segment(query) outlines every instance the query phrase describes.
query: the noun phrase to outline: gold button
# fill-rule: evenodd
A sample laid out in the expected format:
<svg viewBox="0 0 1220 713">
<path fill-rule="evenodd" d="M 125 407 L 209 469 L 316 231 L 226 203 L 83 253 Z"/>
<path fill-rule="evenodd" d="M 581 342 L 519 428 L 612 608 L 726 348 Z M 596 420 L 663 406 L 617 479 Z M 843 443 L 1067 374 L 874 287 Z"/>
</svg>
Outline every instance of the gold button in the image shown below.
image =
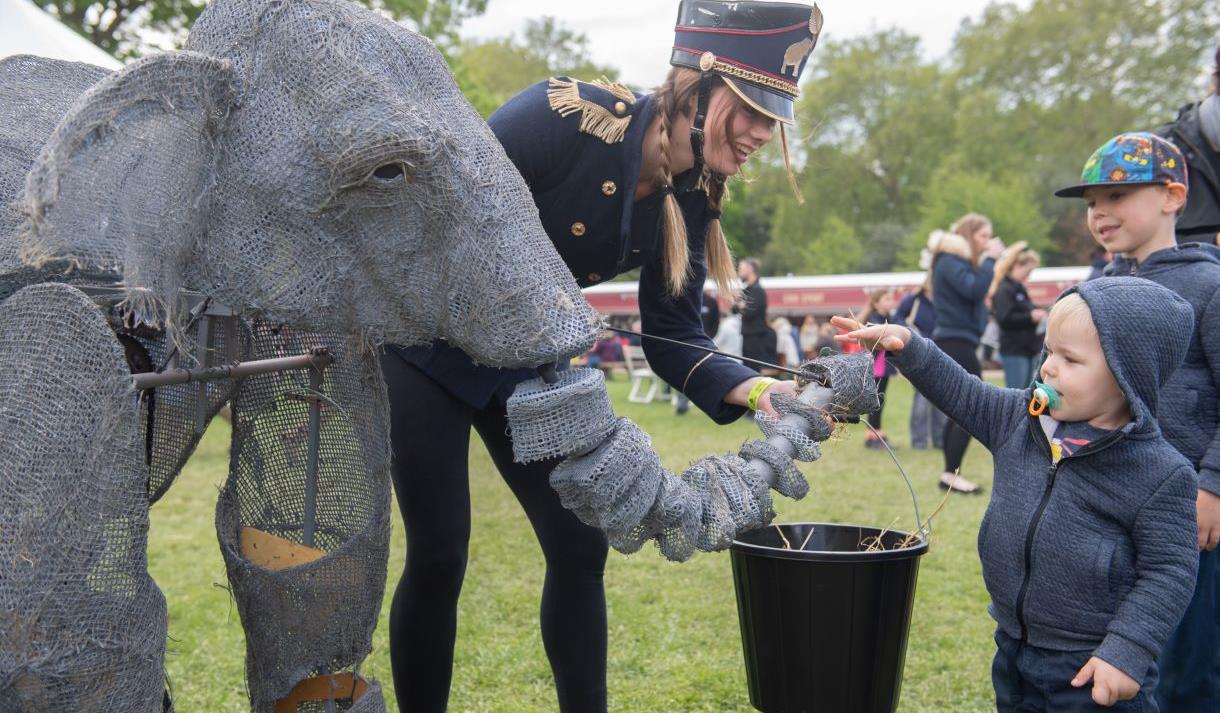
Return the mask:
<svg viewBox="0 0 1220 713">
<path fill-rule="evenodd" d="M 615 182 L 608 180 L 602 184 L 602 192 L 607 196 L 612 196 L 616 193 L 617 189 Z"/>
<path fill-rule="evenodd" d="M 596 273 L 590 273 L 588 276 L 588 280 L 591 282 L 600 282 L 601 278 L 600 274 Z"/>
<path fill-rule="evenodd" d="M 615 103 L 614 108 L 615 112 L 620 116 L 626 115 L 627 109 L 627 105 L 623 101 L 619 101 Z"/>
<path fill-rule="evenodd" d="M 577 222 L 572 225 L 571 230 L 572 234 L 577 237 L 580 237 L 584 235 L 586 231 L 586 227 L 582 222 Z"/>
</svg>

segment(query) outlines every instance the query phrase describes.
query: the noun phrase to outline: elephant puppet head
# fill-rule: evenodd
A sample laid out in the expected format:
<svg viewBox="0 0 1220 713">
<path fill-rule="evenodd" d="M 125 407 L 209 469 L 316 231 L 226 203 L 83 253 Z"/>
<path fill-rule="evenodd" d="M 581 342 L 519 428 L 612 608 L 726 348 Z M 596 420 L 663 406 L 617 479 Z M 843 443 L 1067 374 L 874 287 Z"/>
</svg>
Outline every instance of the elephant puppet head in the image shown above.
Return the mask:
<svg viewBox="0 0 1220 713">
<path fill-rule="evenodd" d="M 480 363 L 503 367 L 532 366 L 580 353 L 592 343 L 598 321 L 542 229 L 530 192 L 495 138 L 456 86 L 441 55 L 429 40 L 363 7 L 341 0 L 216 0 L 193 26 L 186 50 L 144 58 L 100 81 L 78 100 L 44 147 L 27 181 L 25 209 L 30 219 L 23 252 L 28 262 L 67 257 L 79 264 L 121 269 L 129 286 L 154 299 L 150 305 L 171 304 L 179 287 L 194 289 L 267 320 L 316 331 L 364 332 L 372 339 L 412 345 L 445 338 Z"/>
</svg>

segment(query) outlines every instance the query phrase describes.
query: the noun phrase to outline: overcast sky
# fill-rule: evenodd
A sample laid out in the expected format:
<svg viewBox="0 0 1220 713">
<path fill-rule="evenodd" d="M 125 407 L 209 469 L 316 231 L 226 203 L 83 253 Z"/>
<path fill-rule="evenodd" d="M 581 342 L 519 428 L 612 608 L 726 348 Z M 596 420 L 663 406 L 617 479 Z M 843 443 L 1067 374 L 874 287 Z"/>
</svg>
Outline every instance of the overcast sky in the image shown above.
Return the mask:
<svg viewBox="0 0 1220 713">
<path fill-rule="evenodd" d="M 648 88 L 660 83 L 666 74 L 678 4 L 677 0 L 489 0 L 486 13 L 467 22 L 463 29 L 464 36 L 483 38 L 519 34 L 527 19 L 550 15 L 558 19 L 564 26 L 588 36 L 593 61 L 619 68 L 622 80 L 632 85 Z M 969 16 L 978 16 L 988 3 L 984 0 L 818 0 L 826 21 L 820 44 L 868 33 L 875 28 L 897 26 L 919 35 L 929 56 L 939 57 L 949 50 L 952 38 L 962 19 Z M 1016 0 L 1021 7 L 1028 7 L 1030 0 Z"/>
</svg>

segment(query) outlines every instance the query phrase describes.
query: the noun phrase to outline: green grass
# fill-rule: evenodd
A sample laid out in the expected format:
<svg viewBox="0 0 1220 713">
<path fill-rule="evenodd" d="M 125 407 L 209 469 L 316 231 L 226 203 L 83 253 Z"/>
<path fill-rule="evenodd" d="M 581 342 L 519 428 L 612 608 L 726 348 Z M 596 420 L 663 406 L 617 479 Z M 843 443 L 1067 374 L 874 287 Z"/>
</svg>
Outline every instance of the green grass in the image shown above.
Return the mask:
<svg viewBox="0 0 1220 713">
<path fill-rule="evenodd" d="M 668 563 L 650 546 L 630 558 L 611 551 L 606 574 L 610 641 L 609 682 L 611 711 L 750 711 L 728 554 L 700 554 L 685 564 Z M 543 574 L 542 557 L 524 514 L 478 444 L 471 454 L 473 526 L 469 565 L 460 606 L 459 632 L 450 707 L 451 711 L 554 711 L 554 692 L 536 621 Z M 218 420 L 173 488 L 153 509 L 150 542 L 151 572 L 168 599 L 170 618 L 168 668 L 179 711 L 245 711 L 244 642 L 236 608 L 231 603 L 213 525 L 215 496 L 227 473 L 228 426 Z M 955 497 L 935 522 L 931 551 L 922 559 L 900 707 L 901 712 L 972 713 L 993 709 L 989 670 L 994 644 L 974 540 L 987 498 Z M 777 497 L 778 522 L 818 520 L 910 528 L 914 518 L 905 485 L 886 454 L 862 448 L 863 426 L 854 426 L 825 446 L 822 460 L 803 467 L 811 482 L 810 494 L 799 503 Z M 628 404 L 626 379 L 621 376 L 609 384 L 618 413 L 635 421 L 650 434 L 667 467 L 675 471 L 704 454 L 730 451 L 757 433 L 749 420 L 721 428 L 696 411 L 677 418 L 668 403 Z M 364 673 L 381 680 L 393 711 L 386 627 L 391 592 L 401 570 L 405 547 L 401 524 L 395 516 L 386 601 Z M 914 480 L 926 516 L 941 498 L 935 482 L 941 466 L 939 451 L 914 451 L 904 447 L 897 453 Z M 912 390 L 905 381 L 895 380 L 890 390 L 885 429 L 897 444 L 908 445 L 906 422 Z M 968 453 L 962 472 L 990 487 L 990 455 L 975 442 Z"/>
</svg>

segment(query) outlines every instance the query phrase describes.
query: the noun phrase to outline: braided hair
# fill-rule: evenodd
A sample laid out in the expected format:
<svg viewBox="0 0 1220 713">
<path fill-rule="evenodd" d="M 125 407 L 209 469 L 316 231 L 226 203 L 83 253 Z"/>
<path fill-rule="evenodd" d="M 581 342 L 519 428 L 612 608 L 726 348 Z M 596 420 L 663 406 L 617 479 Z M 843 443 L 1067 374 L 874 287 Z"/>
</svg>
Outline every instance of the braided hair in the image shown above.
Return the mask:
<svg viewBox="0 0 1220 713">
<path fill-rule="evenodd" d="M 690 275 L 690 254 L 684 218 L 674 192 L 670 153 L 672 125 L 679 115 L 691 116 L 699 87 L 700 73 L 684 67 L 674 67 L 654 95 L 658 115 L 660 160 L 654 181 L 664 193 L 662 215 L 662 253 L 666 271 L 668 292 L 674 296 L 679 295 Z M 699 184 L 707 189 L 710 221 L 705 239 L 705 258 L 709 275 L 716 283 L 720 293 L 732 299 L 740 292 L 735 283 L 734 261 L 723 232 L 720 217 L 723 203 L 728 200 L 727 177 L 710 171 L 706 168 Z M 730 114 L 728 122 L 734 117 Z"/>
</svg>

